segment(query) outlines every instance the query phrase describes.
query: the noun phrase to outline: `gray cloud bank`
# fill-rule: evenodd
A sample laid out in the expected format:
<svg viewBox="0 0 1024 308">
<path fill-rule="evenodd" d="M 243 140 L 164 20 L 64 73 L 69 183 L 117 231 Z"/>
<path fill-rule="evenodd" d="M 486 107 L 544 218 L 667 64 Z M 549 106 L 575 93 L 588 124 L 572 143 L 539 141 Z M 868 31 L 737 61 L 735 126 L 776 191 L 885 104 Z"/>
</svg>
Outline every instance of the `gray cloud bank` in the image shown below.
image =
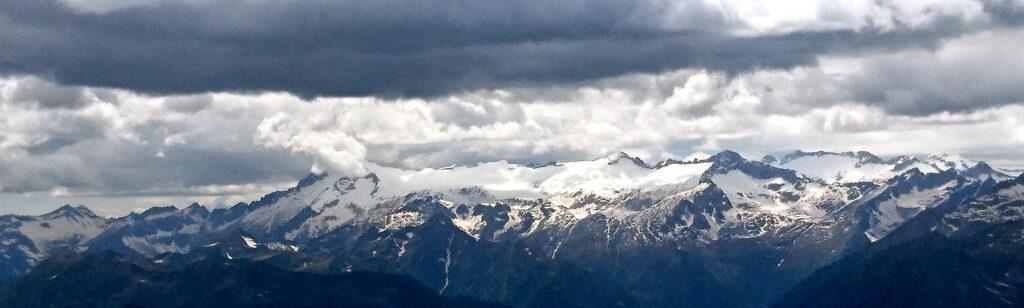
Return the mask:
<svg viewBox="0 0 1024 308">
<path fill-rule="evenodd" d="M 36 74 L 65 84 L 120 88 L 151 93 L 198 93 L 212 91 L 285 91 L 304 96 L 435 96 L 469 90 L 574 83 L 633 73 L 655 73 L 687 68 L 701 68 L 732 73 L 813 64 L 819 55 L 856 53 L 868 50 L 934 45 L 941 39 L 980 27 L 1007 25 L 1020 21 L 1019 7 L 1013 2 L 960 0 L 944 1 L 854 1 L 839 3 L 810 1 L 796 5 L 785 2 L 645 1 L 437 0 L 272 1 L 260 0 L 194 1 L 6 0 L 0 5 L 0 70 L 12 74 Z"/>
</svg>

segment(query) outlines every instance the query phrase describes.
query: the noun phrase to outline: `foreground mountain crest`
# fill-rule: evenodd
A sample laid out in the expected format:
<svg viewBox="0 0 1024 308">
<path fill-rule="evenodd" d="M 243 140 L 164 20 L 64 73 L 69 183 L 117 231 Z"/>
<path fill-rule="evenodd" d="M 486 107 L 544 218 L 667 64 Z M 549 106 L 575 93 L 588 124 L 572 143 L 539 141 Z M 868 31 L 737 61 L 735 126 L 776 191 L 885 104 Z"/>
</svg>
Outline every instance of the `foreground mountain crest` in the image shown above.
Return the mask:
<svg viewBox="0 0 1024 308">
<path fill-rule="evenodd" d="M 798 152 L 751 161 L 730 150 L 707 157 L 663 161 L 652 165 L 622 152 L 596 160 L 529 166 L 501 162 L 414 171 L 371 165 L 366 176 L 351 178 L 312 173 L 289 190 L 272 193 L 254 202 L 210 211 L 196 203 L 186 208 L 160 207 L 114 219 L 101 218 L 83 207 L 65 207 L 39 217 L 7 216 L 0 218 L 3 278 L 19 277 L 56 250 L 115 253 L 167 262 L 213 256 L 265 261 L 286 269 L 320 272 L 367 270 L 407 275 L 443 295 L 466 295 L 513 305 L 531 305 L 539 298 L 557 298 L 569 306 L 603 303 L 651 306 L 703 305 L 726 306 L 768 306 L 818 269 L 881 246 L 894 247 L 925 234 L 961 238 L 988 226 L 1024 221 L 1024 181 L 986 165 L 947 155 L 884 159 L 867 152 Z M 582 285 L 593 291 L 585 296 L 572 292 Z M 789 297 L 795 303 L 804 297 Z"/>
</svg>

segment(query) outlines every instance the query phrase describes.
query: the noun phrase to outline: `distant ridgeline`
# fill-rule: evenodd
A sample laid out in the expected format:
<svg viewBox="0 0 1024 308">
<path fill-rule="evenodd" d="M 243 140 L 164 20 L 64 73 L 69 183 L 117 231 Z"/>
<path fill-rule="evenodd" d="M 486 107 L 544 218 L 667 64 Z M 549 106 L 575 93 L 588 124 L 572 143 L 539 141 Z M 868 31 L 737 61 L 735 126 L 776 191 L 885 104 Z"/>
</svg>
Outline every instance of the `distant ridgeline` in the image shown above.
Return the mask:
<svg viewBox="0 0 1024 308">
<path fill-rule="evenodd" d="M 726 150 L 713 156 L 648 163 L 623 153 L 596 160 L 529 166 L 500 162 L 413 171 L 370 165 L 368 175 L 354 178 L 311 174 L 289 190 L 271 193 L 257 201 L 211 211 L 196 204 L 185 208 L 159 207 L 117 218 L 103 218 L 82 207 L 65 207 L 41 216 L 0 216 L 0 280 L 4 280 L 1 306 L 60 306 L 76 302 L 90 306 L 327 305 L 343 302 L 358 306 L 566 306 L 719 307 L 1019 306 L 1024 305 L 1024 176 L 948 155 L 883 159 L 866 152 L 799 152 L 753 161 Z"/>
</svg>

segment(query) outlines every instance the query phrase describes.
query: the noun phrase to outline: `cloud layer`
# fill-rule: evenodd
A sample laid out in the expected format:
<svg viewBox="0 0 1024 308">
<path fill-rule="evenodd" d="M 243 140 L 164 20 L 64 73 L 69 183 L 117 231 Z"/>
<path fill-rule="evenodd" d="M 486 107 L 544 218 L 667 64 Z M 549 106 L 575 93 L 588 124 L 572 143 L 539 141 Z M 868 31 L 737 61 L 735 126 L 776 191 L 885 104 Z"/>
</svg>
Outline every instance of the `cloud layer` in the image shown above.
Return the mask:
<svg viewBox="0 0 1024 308">
<path fill-rule="evenodd" d="M 878 49 L 933 45 L 940 39 L 982 28 L 1018 22 L 1017 2 L 968 0 L 891 1 L 726 1 L 598 0 L 566 1 L 512 0 L 343 1 L 251 0 L 203 1 L 8 0 L 0 3 L 0 72 L 36 74 L 66 84 L 121 88 L 150 93 L 199 93 L 211 91 L 284 91 L 304 96 L 441 96 L 457 92 L 507 87 L 578 83 L 633 73 L 657 73 L 682 69 L 706 69 L 730 72 L 746 72 L 762 68 L 789 68 L 812 63 L 821 55 L 858 53 Z"/>
<path fill-rule="evenodd" d="M 524 162 L 594 158 L 623 148 L 650 159 L 685 156 L 696 150 L 738 149 L 756 155 L 775 150 L 800 148 L 867 149 L 885 154 L 930 151 L 1005 152 L 1021 145 L 1021 108 L 1024 61 L 1010 49 L 1022 31 L 1007 32 L 982 32 L 946 42 L 934 49 L 912 49 L 858 56 L 823 58 L 820 65 L 781 70 L 763 70 L 735 75 L 705 70 L 680 70 L 657 74 L 637 74 L 605 79 L 578 86 L 527 87 L 477 91 L 428 99 L 348 98 L 303 99 L 287 93 L 150 96 L 122 90 L 59 86 L 33 77 L 5 79 L 0 86 L 0 128 L 0 158 L 7 167 L 0 171 L 0 185 L 6 191 L 44 191 L 57 187 L 101 191 L 139 191 L 149 189 L 280 181 L 307 171 L 311 161 L 323 169 L 358 174 L 366 161 L 412 168 L 434 167 L 505 159 Z M 977 54 L 986 54 L 984 67 L 969 65 Z M 977 140 L 968 135 L 984 130 L 993 139 Z M 948 142 L 934 143 L 935 138 L 946 138 Z"/>
<path fill-rule="evenodd" d="M 1024 87 L 1024 4 L 1020 1 L 803 1 L 578 1 L 332 1 L 252 0 L 202 1 L 13 0 L 0 2 L 0 100 L 0 208 L 65 202 L 100 203 L 111 213 L 161 203 L 197 200 L 221 205 L 250 199 L 288 184 L 312 169 L 357 175 L 370 163 L 419 169 L 500 160 L 524 163 L 589 159 L 623 150 L 650 160 L 685 157 L 693 153 L 733 149 L 751 157 L 787 150 L 869 150 L 883 155 L 954 152 L 1012 168 L 1024 168 Z"/>
</svg>

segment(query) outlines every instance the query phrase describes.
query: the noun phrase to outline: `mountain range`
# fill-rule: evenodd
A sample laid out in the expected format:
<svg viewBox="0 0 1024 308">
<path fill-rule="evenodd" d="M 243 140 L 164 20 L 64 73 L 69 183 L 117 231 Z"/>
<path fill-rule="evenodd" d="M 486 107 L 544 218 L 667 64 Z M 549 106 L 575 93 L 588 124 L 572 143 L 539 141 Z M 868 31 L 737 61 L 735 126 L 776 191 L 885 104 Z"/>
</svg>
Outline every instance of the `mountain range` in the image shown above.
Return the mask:
<svg viewBox="0 0 1024 308">
<path fill-rule="evenodd" d="M 138 271 L 186 272 L 202 269 L 214 274 L 225 271 L 207 263 L 228 260 L 264 270 L 265 265 L 287 273 L 339 276 L 354 272 L 399 275 L 441 296 L 438 301 L 466 298 L 512 306 L 647 307 L 709 306 L 746 307 L 941 305 L 950 306 L 1024 306 L 1024 177 L 951 155 L 879 157 L 867 152 L 797 152 L 751 160 L 729 150 L 712 155 L 649 163 L 624 153 L 588 161 L 527 165 L 499 162 L 412 171 L 370 164 L 368 174 L 357 177 L 310 174 L 291 189 L 271 193 L 256 201 L 210 210 L 196 203 L 184 208 L 158 207 L 116 218 L 99 217 L 84 206 L 67 206 L 41 216 L 0 216 L 0 278 L 9 290 L 48 285 L 42 281 L 76 262 L 138 266 Z M 0 303 L 23 303 L 15 291 Z M 139 264 L 171 266 L 173 270 L 153 270 Z M 95 262 L 96 258 L 124 260 L 119 262 Z M 55 255 L 65 262 L 44 261 Z"/>
</svg>

